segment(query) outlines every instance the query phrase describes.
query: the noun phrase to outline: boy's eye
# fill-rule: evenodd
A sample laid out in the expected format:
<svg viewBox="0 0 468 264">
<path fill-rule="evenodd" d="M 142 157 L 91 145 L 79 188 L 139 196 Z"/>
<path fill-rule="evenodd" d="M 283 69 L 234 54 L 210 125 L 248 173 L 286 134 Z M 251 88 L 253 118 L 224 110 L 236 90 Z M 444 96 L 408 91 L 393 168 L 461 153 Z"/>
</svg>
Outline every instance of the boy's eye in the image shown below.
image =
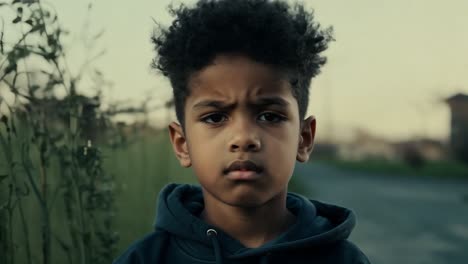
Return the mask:
<svg viewBox="0 0 468 264">
<path fill-rule="evenodd" d="M 259 116 L 259 120 L 262 121 L 275 123 L 283 121 L 285 118 L 280 115 L 271 112 L 268 112 L 264 113 Z"/>
<path fill-rule="evenodd" d="M 217 124 L 226 120 L 226 116 L 224 114 L 218 113 L 213 113 L 215 114 L 211 114 L 202 118 L 202 121 L 208 123 L 213 124 Z"/>
</svg>

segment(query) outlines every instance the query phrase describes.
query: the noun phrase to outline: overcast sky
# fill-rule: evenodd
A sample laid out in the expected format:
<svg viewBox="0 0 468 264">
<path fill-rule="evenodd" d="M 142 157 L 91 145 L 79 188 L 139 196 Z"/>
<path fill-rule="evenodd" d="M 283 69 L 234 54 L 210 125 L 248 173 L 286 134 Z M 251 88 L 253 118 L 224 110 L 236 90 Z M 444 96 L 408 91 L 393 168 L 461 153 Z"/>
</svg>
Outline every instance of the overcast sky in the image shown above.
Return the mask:
<svg viewBox="0 0 468 264">
<path fill-rule="evenodd" d="M 336 41 L 332 43 L 326 54 L 329 60 L 319 76 L 312 81 L 309 113 L 316 116 L 318 124 L 318 139 L 324 140 L 328 138 L 342 139 L 350 137 L 355 129 L 361 128 L 379 136 L 394 140 L 425 136 L 438 139 L 446 140 L 449 133 L 449 109 L 443 102 L 444 98 L 458 92 L 468 93 L 468 0 L 352 0 L 309 0 L 303 2 L 310 8 L 314 9 L 317 20 L 324 26 L 334 26 Z M 94 63 L 114 84 L 112 92 L 106 94 L 113 99 L 125 99 L 142 100 L 151 90 L 156 92 L 158 99 L 162 102 L 170 97 L 171 91 L 167 81 L 150 69 L 149 65 L 154 55 L 149 38 L 154 25 L 151 17 L 167 25 L 172 21 L 165 8 L 171 1 L 164 0 L 140 1 L 106 0 L 95 0 L 90 15 L 90 34 L 95 34 L 104 29 L 105 33 L 93 53 L 105 48 L 106 53 Z M 63 24 L 71 33 L 66 42 L 69 52 L 69 64 L 73 67 L 83 61 L 84 49 L 79 40 L 87 13 L 88 1 L 53 0 L 49 2 L 55 7 Z M 154 117 L 154 122 L 162 122 L 160 118 Z M 176 1 L 190 4 L 195 1 Z"/>
</svg>

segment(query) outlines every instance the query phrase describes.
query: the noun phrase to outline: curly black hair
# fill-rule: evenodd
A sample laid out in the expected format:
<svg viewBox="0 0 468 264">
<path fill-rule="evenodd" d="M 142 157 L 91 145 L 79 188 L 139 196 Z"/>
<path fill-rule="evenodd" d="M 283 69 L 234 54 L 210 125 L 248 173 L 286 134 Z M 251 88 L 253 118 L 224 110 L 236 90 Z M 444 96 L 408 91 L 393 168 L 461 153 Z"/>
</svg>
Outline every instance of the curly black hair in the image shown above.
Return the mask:
<svg viewBox="0 0 468 264">
<path fill-rule="evenodd" d="M 255 61 L 271 65 L 286 72 L 292 87 L 292 92 L 298 103 L 299 109 L 299 115 L 302 121 L 306 113 L 311 79 L 320 72 L 320 67 L 325 64 L 326 58 L 318 54 L 328 48 L 328 43 L 333 39 L 331 27 L 323 30 L 318 23 L 314 22 L 313 12 L 306 11 L 303 6 L 297 3 L 292 6 L 281 0 L 199 0 L 193 8 L 182 4 L 175 8 L 169 5 L 169 12 L 175 18 L 171 26 L 165 28 L 159 24 L 151 38 L 157 55 L 152 64 L 153 68 L 157 69 L 170 79 L 173 90 L 175 108 L 177 117 L 184 128 L 184 106 L 187 97 L 190 93 L 187 83 L 191 74 L 212 63 L 217 54 L 228 53 L 244 54 Z"/>
</svg>

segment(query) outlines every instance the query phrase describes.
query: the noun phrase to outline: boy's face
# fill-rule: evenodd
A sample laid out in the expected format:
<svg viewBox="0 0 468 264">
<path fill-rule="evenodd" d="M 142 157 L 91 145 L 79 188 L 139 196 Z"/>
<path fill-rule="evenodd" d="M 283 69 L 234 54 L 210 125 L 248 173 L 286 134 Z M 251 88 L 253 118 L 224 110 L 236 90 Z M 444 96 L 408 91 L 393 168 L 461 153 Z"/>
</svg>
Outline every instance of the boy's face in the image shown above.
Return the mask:
<svg viewBox="0 0 468 264">
<path fill-rule="evenodd" d="M 181 165 L 185 167 L 192 166 L 204 193 L 206 199 L 234 206 L 247 207 L 254 207 L 262 205 L 274 198 L 286 194 L 288 182 L 293 172 L 296 160 L 303 162 L 307 160 L 312 149 L 315 132 L 315 120 L 312 116 L 300 123 L 297 101 L 293 96 L 289 82 L 282 74 L 267 65 L 255 62 L 247 57 L 239 55 L 219 55 L 210 65 L 191 75 L 188 85 L 190 90 L 185 106 L 185 134 L 177 123 L 169 125 L 172 144 Z"/>
</svg>

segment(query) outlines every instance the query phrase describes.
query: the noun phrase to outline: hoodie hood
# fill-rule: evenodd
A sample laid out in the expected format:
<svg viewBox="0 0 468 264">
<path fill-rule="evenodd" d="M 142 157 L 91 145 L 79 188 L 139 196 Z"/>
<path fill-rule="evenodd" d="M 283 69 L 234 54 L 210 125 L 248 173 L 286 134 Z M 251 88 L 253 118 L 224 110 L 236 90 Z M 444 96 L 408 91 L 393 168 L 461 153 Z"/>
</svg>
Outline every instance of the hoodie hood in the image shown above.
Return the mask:
<svg viewBox="0 0 468 264">
<path fill-rule="evenodd" d="M 347 239 L 355 225 L 355 216 L 351 210 L 337 206 L 331 205 L 308 199 L 298 194 L 288 193 L 287 198 L 287 209 L 296 216 L 296 222 L 282 235 L 258 248 L 247 248 L 238 241 L 216 227 L 210 225 L 198 217 L 204 207 L 201 187 L 184 184 L 170 184 L 161 191 L 158 203 L 158 212 L 155 226 L 157 230 L 162 230 L 174 237 L 181 248 L 189 254 L 199 259 L 211 260 L 216 259 L 217 263 L 222 263 L 220 258 L 238 259 L 254 256 L 260 256 L 277 251 L 307 247 L 319 246 Z"/>
</svg>

